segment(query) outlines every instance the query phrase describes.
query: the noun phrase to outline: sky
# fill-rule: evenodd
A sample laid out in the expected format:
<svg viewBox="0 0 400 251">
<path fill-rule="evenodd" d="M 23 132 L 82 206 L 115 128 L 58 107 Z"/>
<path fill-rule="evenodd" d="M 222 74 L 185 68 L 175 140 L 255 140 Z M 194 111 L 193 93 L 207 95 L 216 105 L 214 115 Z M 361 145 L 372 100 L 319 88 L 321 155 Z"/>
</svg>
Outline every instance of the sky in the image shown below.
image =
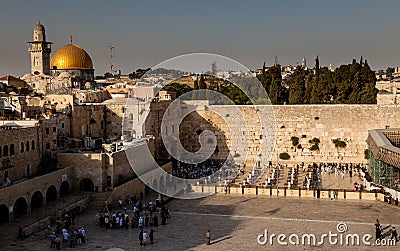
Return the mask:
<svg viewBox="0 0 400 251">
<path fill-rule="evenodd" d="M 308 66 L 314 67 L 314 59 L 318 54 L 322 67 L 331 64 L 335 67 L 350 62 L 355 57 L 358 61 L 362 55 L 374 70 L 400 66 L 400 1 L 341 0 L 329 1 L 312 0 L 274 1 L 237 1 L 229 0 L 210 1 L 206 0 L 196 1 L 160 1 L 108 0 L 31 1 L 16 0 L 2 2 L 0 9 L 0 75 L 21 76 L 30 71 L 29 55 L 26 42 L 32 40 L 34 26 L 40 21 L 46 28 L 47 40 L 53 42 L 53 53 L 61 47 L 69 43 L 69 35 L 73 36 L 73 42 L 86 50 L 93 60 L 96 75 L 102 75 L 109 70 L 109 45 L 114 46 L 114 69 L 120 69 L 125 75 L 138 69 L 152 67 L 170 58 L 189 53 L 201 52 L 218 54 L 231 58 L 252 69 L 260 68 L 265 60 L 266 65 L 273 65 L 276 54 L 281 65 L 297 65 L 305 55 Z"/>
</svg>

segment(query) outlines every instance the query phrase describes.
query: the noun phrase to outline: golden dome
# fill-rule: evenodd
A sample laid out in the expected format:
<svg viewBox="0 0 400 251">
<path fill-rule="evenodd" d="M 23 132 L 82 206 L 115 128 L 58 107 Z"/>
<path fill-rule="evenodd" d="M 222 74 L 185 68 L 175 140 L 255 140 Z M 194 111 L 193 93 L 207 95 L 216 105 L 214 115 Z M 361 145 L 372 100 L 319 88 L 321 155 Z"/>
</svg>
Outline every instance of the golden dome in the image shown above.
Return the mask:
<svg viewBox="0 0 400 251">
<path fill-rule="evenodd" d="M 51 69 L 93 69 L 93 64 L 91 59 L 88 53 L 84 50 L 78 46 L 71 43 L 63 47 L 56 51 L 51 60 L 50 65 Z"/>
</svg>

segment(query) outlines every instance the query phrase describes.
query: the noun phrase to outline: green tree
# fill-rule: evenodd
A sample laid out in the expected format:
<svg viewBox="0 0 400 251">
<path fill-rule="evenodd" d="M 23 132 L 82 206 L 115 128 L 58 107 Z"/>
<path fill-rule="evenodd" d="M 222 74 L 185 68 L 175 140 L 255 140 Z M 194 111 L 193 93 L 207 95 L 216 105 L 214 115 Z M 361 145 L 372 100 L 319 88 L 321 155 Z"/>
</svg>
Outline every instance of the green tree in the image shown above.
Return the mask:
<svg viewBox="0 0 400 251">
<path fill-rule="evenodd" d="M 323 93 L 324 91 L 320 82 L 320 73 L 319 75 L 320 69 L 319 62 L 319 58 L 317 55 L 317 58 L 315 60 L 315 73 L 313 81 L 313 84 L 311 92 L 310 101 L 311 104 L 316 104 L 323 103 Z"/>
<path fill-rule="evenodd" d="M 194 88 L 192 89 L 197 90 L 199 89 L 199 84 L 197 78 L 194 82 Z"/>
<path fill-rule="evenodd" d="M 302 67 L 298 66 L 295 71 L 291 77 L 288 81 L 289 85 L 289 104 L 304 104 L 305 94 L 306 84 L 305 73 Z"/>
<path fill-rule="evenodd" d="M 206 89 L 207 87 L 205 80 L 204 75 L 200 75 L 199 85 L 199 89 Z"/>
<path fill-rule="evenodd" d="M 388 67 L 386 71 L 386 75 L 388 79 L 389 78 L 391 81 L 393 78 L 393 74 L 395 71 L 395 69 L 390 67 Z"/>
</svg>

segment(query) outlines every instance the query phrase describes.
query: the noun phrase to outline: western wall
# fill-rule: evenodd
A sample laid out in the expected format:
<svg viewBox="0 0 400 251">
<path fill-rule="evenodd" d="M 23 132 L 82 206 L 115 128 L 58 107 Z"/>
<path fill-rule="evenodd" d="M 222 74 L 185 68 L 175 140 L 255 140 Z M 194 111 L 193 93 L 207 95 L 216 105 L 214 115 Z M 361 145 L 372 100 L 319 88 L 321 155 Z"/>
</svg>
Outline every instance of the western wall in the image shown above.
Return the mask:
<svg viewBox="0 0 400 251">
<path fill-rule="evenodd" d="M 400 109 L 395 105 L 278 105 L 273 107 L 273 112 L 275 116 L 276 144 L 272 154 L 272 162 L 277 163 L 280 153 L 287 152 L 290 156 L 290 160 L 280 160 L 281 163 L 341 162 L 346 163 L 367 163 L 363 153 L 367 147 L 366 141 L 368 134 L 368 130 L 379 128 L 393 128 L 400 127 Z M 214 126 L 214 132 L 222 131 L 226 136 L 226 144 L 234 155 L 232 145 L 245 141 L 249 143 L 238 150 L 241 154 L 236 153 L 236 159 L 241 159 L 244 153 L 247 157 L 246 164 L 253 165 L 260 160 L 262 164 L 266 164 L 266 151 L 272 151 L 273 144 L 268 144 L 262 149 L 260 144 L 265 138 L 262 131 L 257 113 L 260 117 L 269 118 L 271 109 L 266 106 L 238 106 L 244 117 L 247 127 L 243 125 L 243 120 L 237 112 L 233 112 L 234 106 L 226 106 L 210 105 L 204 109 L 198 109 L 197 113 L 201 119 L 195 120 L 184 120 L 182 124 L 187 123 L 191 126 L 180 125 L 181 129 L 188 130 L 181 133 L 183 135 L 192 135 L 199 128 L 204 128 L 204 121 Z M 188 141 L 181 142 L 186 149 L 197 149 L 198 142 Z M 309 142 L 314 138 L 320 139 L 319 150 L 310 151 L 312 143 Z M 336 147 L 332 140 L 339 139 L 346 143 L 346 147 Z M 292 145 L 291 137 L 297 137 L 302 148 Z M 221 117 L 226 122 L 221 124 Z"/>
</svg>

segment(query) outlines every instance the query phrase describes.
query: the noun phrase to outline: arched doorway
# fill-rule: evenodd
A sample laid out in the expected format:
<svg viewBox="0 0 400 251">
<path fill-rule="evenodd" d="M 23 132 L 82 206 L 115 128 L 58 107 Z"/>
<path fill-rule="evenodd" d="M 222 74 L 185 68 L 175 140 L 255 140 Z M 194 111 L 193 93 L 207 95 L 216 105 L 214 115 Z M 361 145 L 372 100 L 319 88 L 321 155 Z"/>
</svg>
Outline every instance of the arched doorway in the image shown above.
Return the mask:
<svg viewBox="0 0 400 251">
<path fill-rule="evenodd" d="M 14 217 L 15 218 L 17 218 L 21 216 L 26 214 L 27 212 L 27 203 L 25 199 L 26 198 L 21 197 L 17 199 L 14 205 L 13 211 Z"/>
<path fill-rule="evenodd" d="M 35 191 L 37 192 L 33 193 L 31 201 L 31 209 L 33 210 L 39 208 L 43 205 L 43 197 L 41 192 L 39 191 Z"/>
<path fill-rule="evenodd" d="M 80 191 L 88 191 L 93 192 L 94 190 L 94 184 L 91 179 L 87 178 L 85 178 L 81 180 L 80 185 Z"/>
<path fill-rule="evenodd" d="M 7 206 L 3 204 L 4 205 L 0 205 L 0 224 L 3 223 L 8 223 L 9 221 L 9 210 Z"/>
<path fill-rule="evenodd" d="M 46 203 L 48 203 L 48 202 L 57 200 L 57 191 L 55 187 L 55 186 L 51 185 L 53 186 L 51 186 L 47 189 L 46 196 Z"/>
<path fill-rule="evenodd" d="M 62 197 L 67 194 L 69 194 L 70 190 L 69 192 L 69 183 L 67 181 L 63 181 L 60 186 L 60 197 Z"/>
</svg>

